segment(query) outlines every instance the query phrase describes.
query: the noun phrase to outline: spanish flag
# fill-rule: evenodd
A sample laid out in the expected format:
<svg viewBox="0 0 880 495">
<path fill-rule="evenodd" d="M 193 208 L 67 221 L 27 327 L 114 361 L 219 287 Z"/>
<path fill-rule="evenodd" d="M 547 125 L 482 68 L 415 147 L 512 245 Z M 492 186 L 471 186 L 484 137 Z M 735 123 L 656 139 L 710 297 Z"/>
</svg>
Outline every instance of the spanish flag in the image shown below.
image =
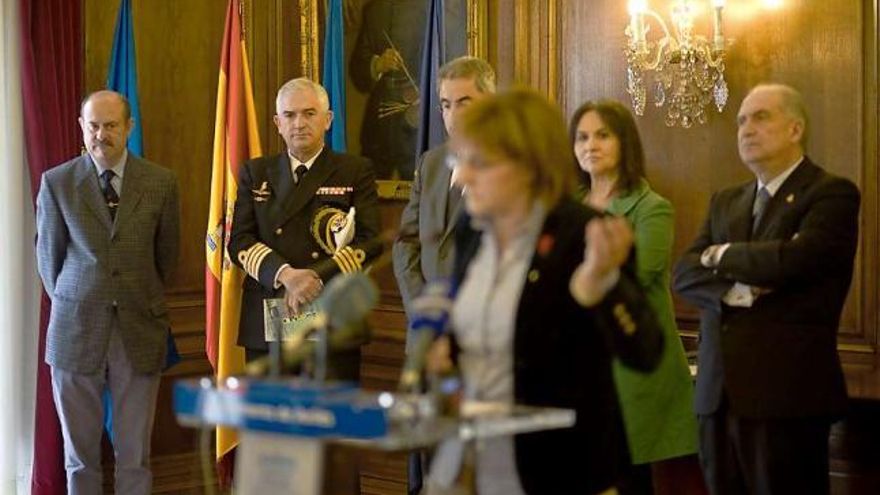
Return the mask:
<svg viewBox="0 0 880 495">
<path fill-rule="evenodd" d="M 227 249 L 237 191 L 238 168 L 244 161 L 261 155 L 253 93 L 240 17 L 240 0 L 229 0 L 220 64 L 216 110 L 209 216 L 206 239 L 206 351 L 219 383 L 228 376 L 242 373 L 244 365 L 244 350 L 236 345 L 240 312 L 243 272 L 232 263 Z M 217 428 L 217 457 L 220 461 L 237 443 L 236 431 L 225 428 Z"/>
</svg>

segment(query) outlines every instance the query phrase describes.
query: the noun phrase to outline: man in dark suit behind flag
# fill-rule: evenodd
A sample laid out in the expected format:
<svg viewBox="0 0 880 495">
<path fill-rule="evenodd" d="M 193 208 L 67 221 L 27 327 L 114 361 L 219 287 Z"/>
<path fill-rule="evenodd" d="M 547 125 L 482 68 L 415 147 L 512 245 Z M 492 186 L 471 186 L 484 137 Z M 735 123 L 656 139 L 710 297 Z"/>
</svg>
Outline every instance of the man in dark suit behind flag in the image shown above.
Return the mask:
<svg viewBox="0 0 880 495">
<path fill-rule="evenodd" d="M 712 494 L 829 494 L 828 436 L 831 423 L 842 414 L 847 402 L 845 384 L 836 348 L 837 327 L 851 281 L 858 234 L 859 191 L 851 181 L 827 173 L 803 154 L 808 118 L 800 94 L 789 86 L 774 84 L 757 86 L 744 99 L 737 118 L 739 155 L 757 179 L 714 194 L 707 218 L 697 238 L 676 266 L 674 288 L 702 311 L 695 407 L 700 422 L 700 455 L 707 484 Z"/>
</svg>

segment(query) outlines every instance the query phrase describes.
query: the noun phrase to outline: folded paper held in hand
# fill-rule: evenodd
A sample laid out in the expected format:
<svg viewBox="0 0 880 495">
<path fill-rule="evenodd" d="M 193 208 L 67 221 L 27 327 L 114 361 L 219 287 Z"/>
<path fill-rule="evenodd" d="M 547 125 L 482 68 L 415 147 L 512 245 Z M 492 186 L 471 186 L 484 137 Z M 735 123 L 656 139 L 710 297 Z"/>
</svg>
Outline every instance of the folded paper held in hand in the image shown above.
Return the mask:
<svg viewBox="0 0 880 495">
<path fill-rule="evenodd" d="M 264 310 L 264 324 L 265 340 L 269 342 L 282 341 L 287 342 L 292 340 L 305 338 L 309 333 L 320 325 L 319 318 L 319 312 L 316 306 L 312 303 L 302 306 L 299 314 L 293 316 L 283 298 L 271 298 L 263 300 Z"/>
</svg>

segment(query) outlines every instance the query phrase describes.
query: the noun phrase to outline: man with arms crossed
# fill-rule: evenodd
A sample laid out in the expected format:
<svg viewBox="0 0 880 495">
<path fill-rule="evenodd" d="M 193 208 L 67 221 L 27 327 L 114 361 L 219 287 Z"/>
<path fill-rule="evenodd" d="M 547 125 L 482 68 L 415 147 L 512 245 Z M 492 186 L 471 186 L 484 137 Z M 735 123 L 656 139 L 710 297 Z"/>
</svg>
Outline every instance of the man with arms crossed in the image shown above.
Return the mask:
<svg viewBox="0 0 880 495">
<path fill-rule="evenodd" d="M 712 494 L 829 494 L 828 436 L 831 423 L 842 414 L 847 400 L 844 380 L 836 348 L 836 338 L 841 312 L 851 281 L 858 234 L 859 191 L 851 181 L 831 175 L 803 155 L 808 121 L 801 95 L 791 87 L 774 83 L 756 86 L 745 98 L 737 115 L 739 157 L 755 175 L 755 180 L 714 193 L 701 233 L 676 266 L 674 284 L 678 293 L 701 309 L 701 328 L 695 404 L 700 426 L 700 457 L 707 483 Z"/>
</svg>

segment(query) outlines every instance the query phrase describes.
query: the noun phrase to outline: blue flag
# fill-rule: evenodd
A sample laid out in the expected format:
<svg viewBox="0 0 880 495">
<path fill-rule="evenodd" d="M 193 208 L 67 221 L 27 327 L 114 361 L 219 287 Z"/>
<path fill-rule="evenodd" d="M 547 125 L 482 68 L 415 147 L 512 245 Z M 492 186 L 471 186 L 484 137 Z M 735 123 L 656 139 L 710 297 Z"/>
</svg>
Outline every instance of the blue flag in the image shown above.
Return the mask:
<svg viewBox="0 0 880 495">
<path fill-rule="evenodd" d="M 135 123 L 128 140 L 127 146 L 129 151 L 139 156 L 144 156 L 141 120 L 137 84 L 137 76 L 131 0 L 122 0 L 117 18 L 106 85 L 107 88 L 122 94 L 128 99 L 131 109 L 131 116 Z M 177 364 L 181 358 L 169 329 L 166 342 L 167 350 L 165 369 Z M 105 412 L 104 420 L 106 429 L 111 439 L 113 438 L 112 425 L 112 404 L 108 389 L 105 389 L 103 400 Z"/>
<path fill-rule="evenodd" d="M 333 123 L 327 134 L 327 140 L 334 151 L 339 152 L 346 152 L 346 119 L 345 110 L 346 106 L 345 89 L 344 24 L 342 0 L 329 0 L 325 39 L 322 83 L 328 92 L 330 103 L 330 108 L 334 115 Z"/>
<path fill-rule="evenodd" d="M 128 150 L 139 156 L 143 156 L 142 130 L 138 94 L 134 34 L 133 29 L 131 0 L 122 0 L 117 18 L 107 79 L 106 87 L 125 95 L 131 105 L 131 115 L 134 120 L 135 125 L 128 139 Z"/>
<path fill-rule="evenodd" d="M 423 43 L 420 89 L 420 106 L 419 131 L 416 143 L 416 156 L 420 156 L 426 151 L 441 144 L 445 139 L 445 130 L 439 108 L 439 100 L 437 82 L 437 77 L 440 67 L 446 60 L 446 54 L 444 22 L 444 0 L 430 0 L 427 15 L 426 30 Z"/>
</svg>

